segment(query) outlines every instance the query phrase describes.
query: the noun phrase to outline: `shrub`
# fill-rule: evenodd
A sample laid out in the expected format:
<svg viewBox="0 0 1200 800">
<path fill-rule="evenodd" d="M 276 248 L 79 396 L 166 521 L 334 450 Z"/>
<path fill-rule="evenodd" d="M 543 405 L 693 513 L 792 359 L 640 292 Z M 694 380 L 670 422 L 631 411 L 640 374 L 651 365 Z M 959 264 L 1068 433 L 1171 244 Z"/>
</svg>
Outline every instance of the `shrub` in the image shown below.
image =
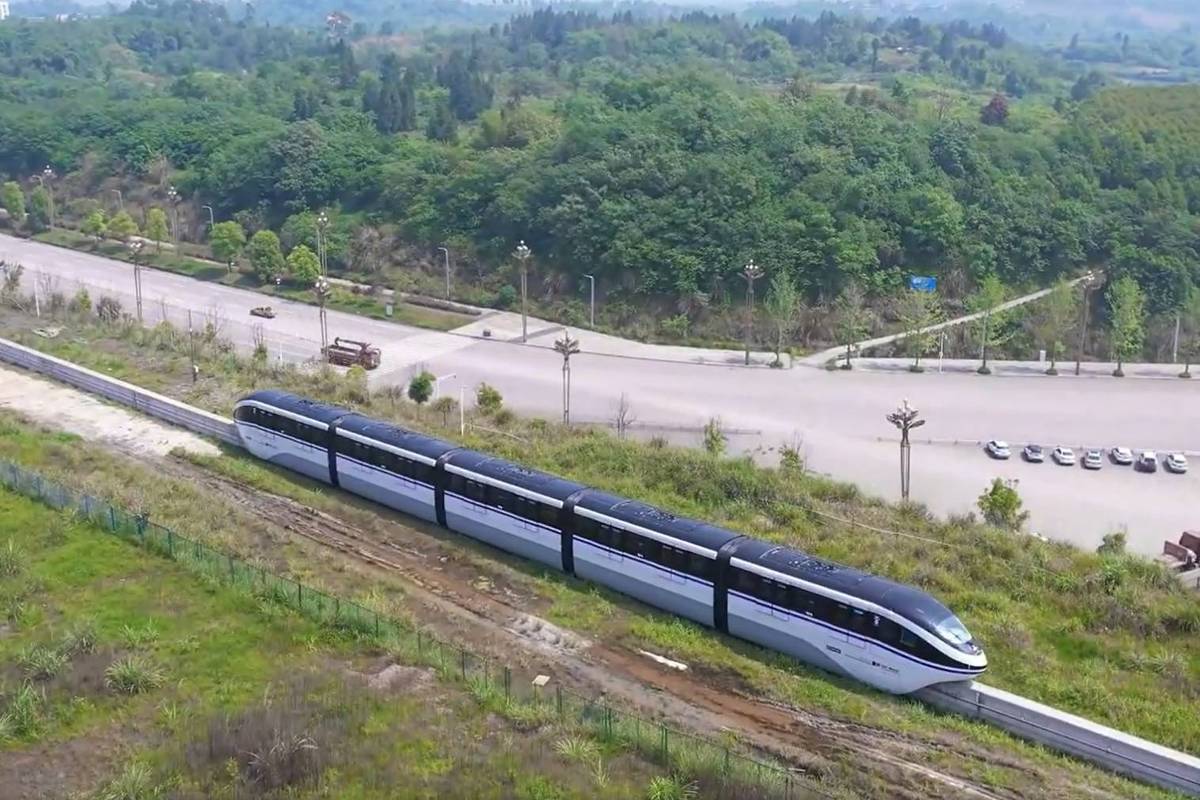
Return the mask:
<svg viewBox="0 0 1200 800">
<path fill-rule="evenodd" d="M 568 736 L 556 741 L 554 748 L 556 753 L 570 761 L 582 763 L 590 763 L 599 758 L 599 750 L 593 741 L 584 737 L 576 736 Z"/>
<path fill-rule="evenodd" d="M 680 776 L 659 776 L 652 779 L 647 789 L 647 800 L 692 800 L 699 795 L 697 783 L 686 781 Z"/>
<path fill-rule="evenodd" d="M 123 310 L 120 302 L 113 298 L 105 296 L 101 298 L 97 303 L 96 308 L 97 315 L 102 322 L 114 323 L 120 320 L 122 316 Z"/>
<path fill-rule="evenodd" d="M 420 406 L 429 401 L 433 392 L 435 381 L 435 376 L 426 370 L 423 370 L 415 376 L 414 376 L 409 385 L 407 391 L 407 396 L 415 403 Z"/>
<path fill-rule="evenodd" d="M 1015 488 L 1000 478 L 995 478 L 989 488 L 982 493 L 978 499 L 977 504 L 987 523 L 1010 530 L 1019 530 L 1028 518 L 1029 514 L 1021 509 L 1023 504 Z"/>
<path fill-rule="evenodd" d="M 502 427 L 510 425 L 515 421 L 516 417 L 515 413 L 509 409 L 504 409 L 502 408 L 495 412 L 492 417 L 494 422 L 498 425 Z"/>
<path fill-rule="evenodd" d="M 442 396 L 433 402 L 431 408 L 442 415 L 443 426 L 448 427 L 450 415 L 458 408 L 458 403 L 452 397 L 446 396 Z"/>
<path fill-rule="evenodd" d="M 152 624 L 147 623 L 146 625 L 140 628 L 135 628 L 129 625 L 125 625 L 121 632 L 121 638 L 126 647 L 133 649 L 139 648 L 154 643 L 158 638 L 158 633 Z"/>
<path fill-rule="evenodd" d="M 105 684 L 110 690 L 122 694 L 132 695 L 147 692 L 162 685 L 164 677 L 161 671 L 144 658 L 137 656 L 129 656 L 113 663 L 105 670 Z"/>
<path fill-rule="evenodd" d="M 14 540 L 10 538 L 4 546 L 0 548 L 0 577 L 6 578 L 18 576 L 24 570 L 24 556 L 20 550 L 16 545 Z"/>
<path fill-rule="evenodd" d="M 48 680 L 58 674 L 67 663 L 67 656 L 55 649 L 44 645 L 35 645 L 20 653 L 19 662 L 23 671 L 28 678 L 34 680 Z"/>
<path fill-rule="evenodd" d="M 503 285 L 497 292 L 493 300 L 494 306 L 499 309 L 505 309 L 509 308 L 516 302 L 517 296 L 517 291 L 512 285 Z"/>
<path fill-rule="evenodd" d="M 718 457 L 724 454 L 727 446 L 727 438 L 724 432 L 722 422 L 719 417 L 711 417 L 703 428 L 703 447 L 711 456 Z"/>
<path fill-rule="evenodd" d="M 27 682 L 12 697 L 4 714 L 0 716 L 0 740 L 19 738 L 31 738 L 36 735 L 41 726 L 44 706 L 46 700 L 44 692 Z"/>
<path fill-rule="evenodd" d="M 96 800 L 154 800 L 165 795 L 165 788 L 156 782 L 150 767 L 136 762 L 127 765 L 121 773 L 102 787 L 96 794 Z"/>
<path fill-rule="evenodd" d="M 1120 555 L 1125 554 L 1127 538 L 1125 531 L 1114 531 L 1104 535 L 1101 544 L 1096 551 L 1101 555 Z"/>
<path fill-rule="evenodd" d="M 83 621 L 69 629 L 63 639 L 60 650 L 69 657 L 80 654 L 90 653 L 94 651 L 97 643 L 97 635 L 94 625 L 89 621 Z"/>
<path fill-rule="evenodd" d="M 483 414 L 493 414 L 497 412 L 502 408 L 503 402 L 502 396 L 498 390 L 486 383 L 482 383 L 477 387 L 476 394 L 476 405 Z"/>
</svg>

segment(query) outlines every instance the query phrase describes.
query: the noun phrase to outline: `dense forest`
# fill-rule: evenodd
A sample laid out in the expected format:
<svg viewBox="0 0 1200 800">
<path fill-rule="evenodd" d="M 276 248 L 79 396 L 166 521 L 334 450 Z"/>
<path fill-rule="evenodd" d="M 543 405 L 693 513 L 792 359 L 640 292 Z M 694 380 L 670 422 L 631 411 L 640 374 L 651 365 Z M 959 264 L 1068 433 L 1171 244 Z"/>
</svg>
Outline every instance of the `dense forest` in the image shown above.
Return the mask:
<svg viewBox="0 0 1200 800">
<path fill-rule="evenodd" d="M 386 27 L 357 31 L 350 17 L 310 31 L 268 25 L 220 6 L 188 0 L 140 0 L 124 13 L 66 23 L 17 22 L 0 26 L 0 172 L 32 192 L 45 165 L 54 169 L 60 222 L 77 225 L 121 187 L 140 220 L 177 185 L 185 238 L 204 238 L 203 205 L 246 231 L 280 230 L 285 250 L 304 240 L 316 211 L 329 210 L 332 267 L 392 282 L 406 260 L 428 260 L 445 244 L 482 285 L 497 286 L 519 239 L 531 246 L 537 284 L 546 297 L 577 297 L 583 274 L 595 275 L 610 309 L 654 309 L 658 314 L 697 320 L 742 294 L 741 267 L 752 258 L 771 277 L 786 274 L 811 303 L 830 303 L 852 282 L 877 299 L 892 296 L 911 274 L 937 274 L 951 297 L 994 277 L 1007 287 L 1043 286 L 1093 266 L 1137 278 L 1156 314 L 1184 307 L 1200 280 L 1200 88 L 1122 88 L 1053 51 L 1023 46 L 996 25 L 837 16 L 743 19 L 694 11 L 657 22 L 633 14 L 540 10 L 473 30 L 397 35 Z"/>
</svg>

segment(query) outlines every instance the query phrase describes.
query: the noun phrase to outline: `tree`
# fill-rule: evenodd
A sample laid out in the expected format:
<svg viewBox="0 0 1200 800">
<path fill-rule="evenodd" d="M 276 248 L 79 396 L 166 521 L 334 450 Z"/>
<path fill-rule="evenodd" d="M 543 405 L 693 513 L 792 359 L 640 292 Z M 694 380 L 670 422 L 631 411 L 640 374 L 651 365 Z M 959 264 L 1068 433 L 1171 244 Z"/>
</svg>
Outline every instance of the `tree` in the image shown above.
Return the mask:
<svg viewBox="0 0 1200 800">
<path fill-rule="evenodd" d="M 147 211 L 145 235 L 151 240 L 155 242 L 157 252 L 161 252 L 161 243 L 170 236 L 167 215 L 163 209 L 155 207 Z"/>
<path fill-rule="evenodd" d="M 274 232 L 267 230 L 261 230 L 254 234 L 249 243 L 248 249 L 250 262 L 255 273 L 263 282 L 267 282 L 282 274 L 285 270 L 285 263 L 278 236 Z"/>
<path fill-rule="evenodd" d="M 307 286 L 313 284 L 320 275 L 320 263 L 315 253 L 304 244 L 300 244 L 295 247 L 288 256 L 287 261 L 288 272 L 297 283 Z"/>
<path fill-rule="evenodd" d="M 997 126 L 1003 126 L 1007 121 L 1009 114 L 1009 110 L 1007 98 L 1003 94 L 995 93 L 987 105 L 981 109 L 980 116 L 981 122 L 986 125 Z"/>
<path fill-rule="evenodd" d="M 409 385 L 407 391 L 408 397 L 420 407 L 432 397 L 433 390 L 435 383 L 435 375 L 423 369 L 421 372 L 414 376 Z"/>
<path fill-rule="evenodd" d="M 503 398 L 498 390 L 486 383 L 480 383 L 476 390 L 476 406 L 485 414 L 493 414 L 501 410 L 503 403 Z"/>
<path fill-rule="evenodd" d="M 436 412 L 441 414 L 443 419 L 443 426 L 448 428 L 450 415 L 458 406 L 457 400 L 449 396 L 441 396 L 432 403 L 431 408 Z"/>
<path fill-rule="evenodd" d="M 386 238 L 379 228 L 365 225 L 356 230 L 349 246 L 349 263 L 352 268 L 366 274 L 373 275 L 381 271 L 384 264 L 384 260 L 387 250 L 387 243 Z"/>
<path fill-rule="evenodd" d="M 915 359 L 909 369 L 914 372 L 921 372 L 920 359 L 929 349 L 934 333 L 928 329 L 937 323 L 940 317 L 940 309 L 936 295 L 931 292 L 907 290 L 900 300 L 900 317 L 904 332 L 903 343 L 906 353 Z"/>
<path fill-rule="evenodd" d="M 1111 284 L 1106 295 L 1110 314 L 1111 342 L 1113 354 L 1117 362 L 1117 366 L 1113 374 L 1117 377 L 1123 377 L 1123 364 L 1125 360 L 1139 354 L 1142 348 L 1145 334 L 1145 295 L 1136 280 L 1126 274 Z"/>
<path fill-rule="evenodd" d="M 968 300 L 968 308 L 973 312 L 982 312 L 982 318 L 973 324 L 979 334 L 981 363 L 978 372 L 982 374 L 990 374 L 990 369 L 987 364 L 989 349 L 1000 341 L 999 332 L 1002 314 L 994 310 L 1005 300 L 1006 288 L 995 275 L 989 274 L 981 280 L 976 290 Z"/>
<path fill-rule="evenodd" d="M 98 208 L 87 215 L 81 224 L 80 231 L 85 235 L 94 238 L 97 246 L 104 239 L 108 230 L 108 222 L 103 211 Z"/>
<path fill-rule="evenodd" d="M 782 365 L 781 353 L 786 341 L 797 325 L 800 300 L 795 284 L 789 274 L 780 270 L 773 276 L 770 288 L 764 305 L 764 309 L 774 329 L 775 335 L 775 366 Z"/>
<path fill-rule="evenodd" d="M 842 368 L 848 370 L 852 368 L 851 358 L 853 346 L 868 334 L 868 318 L 864 293 L 858 284 L 852 282 L 845 287 L 835 303 L 836 336 L 839 344 L 844 344 L 846 348 L 845 361 Z"/>
<path fill-rule="evenodd" d="M 448 103 L 443 101 L 436 105 L 427 123 L 426 134 L 428 138 L 449 143 L 454 141 L 457 137 L 457 121 Z"/>
<path fill-rule="evenodd" d="M 132 237 L 138 234 L 139 229 L 136 223 L 128 213 L 124 211 L 120 211 L 109 220 L 107 228 L 109 235 L 123 242 L 127 241 Z"/>
<path fill-rule="evenodd" d="M 1030 515 L 1022 509 L 1023 503 L 1013 484 L 996 477 L 988 489 L 983 492 L 978 499 L 977 504 L 986 522 L 997 527 L 1013 530 L 1020 530 Z"/>
<path fill-rule="evenodd" d="M 50 217 L 51 199 L 48 191 L 42 186 L 38 186 L 31 191 L 28 212 L 28 222 L 33 232 L 41 232 L 50 228 Z"/>
<path fill-rule="evenodd" d="M 7 210 L 13 227 L 19 226 L 24 222 L 26 214 L 24 195 L 20 185 L 14 181 L 6 181 L 0 189 L 0 206 Z"/>
<path fill-rule="evenodd" d="M 1065 352 L 1068 334 L 1075 328 L 1078 316 L 1078 304 L 1071 286 L 1066 280 L 1058 282 L 1046 296 L 1035 302 L 1031 319 L 1032 332 L 1035 339 L 1051 359 L 1047 374 L 1057 375 L 1056 362 Z"/>
<path fill-rule="evenodd" d="M 235 262 L 246 245 L 246 235 L 241 225 L 235 221 L 225 221 L 214 225 L 210 234 L 209 242 L 214 258 L 225 263 Z"/>
</svg>

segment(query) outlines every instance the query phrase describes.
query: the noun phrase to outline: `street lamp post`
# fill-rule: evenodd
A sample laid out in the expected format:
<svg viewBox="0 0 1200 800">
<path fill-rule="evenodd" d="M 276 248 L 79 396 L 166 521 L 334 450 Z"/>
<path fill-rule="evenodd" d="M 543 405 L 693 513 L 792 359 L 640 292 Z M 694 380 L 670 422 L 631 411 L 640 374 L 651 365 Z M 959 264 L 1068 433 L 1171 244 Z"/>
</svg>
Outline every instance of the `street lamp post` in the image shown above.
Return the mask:
<svg viewBox="0 0 1200 800">
<path fill-rule="evenodd" d="M 142 287 L 141 280 L 141 269 L 139 261 L 144 244 L 142 240 L 138 239 L 130 242 L 129 246 L 131 253 L 131 259 L 133 266 L 136 311 L 138 322 L 142 324 L 143 318 Z"/>
<path fill-rule="evenodd" d="M 209 228 L 210 232 L 215 225 L 215 218 L 213 208 L 209 205 L 203 205 L 202 210 L 208 211 L 209 223 Z"/>
<path fill-rule="evenodd" d="M 330 286 L 324 275 L 321 275 L 314 284 L 314 291 L 318 300 L 319 308 L 319 319 L 321 343 L 321 352 L 322 358 L 327 357 L 328 343 L 328 337 L 326 307 L 326 301 L 330 292 Z"/>
<path fill-rule="evenodd" d="M 562 338 L 555 341 L 553 349 L 563 357 L 563 424 L 569 427 L 570 421 L 570 357 L 580 352 L 579 340 L 571 337 L 567 329 L 563 327 Z"/>
<path fill-rule="evenodd" d="M 48 186 L 46 184 L 54 179 L 55 173 L 51 166 L 47 165 L 38 177 L 39 182 L 43 188 L 46 188 L 49 202 L 49 220 L 50 228 L 54 228 L 56 214 L 52 183 Z"/>
<path fill-rule="evenodd" d="M 178 204 L 180 196 L 176 188 L 173 185 L 168 188 L 167 198 L 171 213 L 171 222 L 173 243 L 177 252 L 179 243 L 178 218 Z"/>
<path fill-rule="evenodd" d="M 1098 282 L 1094 273 L 1089 271 L 1082 282 L 1083 290 L 1082 294 L 1083 298 L 1082 321 L 1075 368 L 1075 375 L 1079 376 L 1081 372 L 1081 362 L 1086 340 L 1090 311 L 1090 304 L 1089 297 L 1094 284 Z"/>
<path fill-rule="evenodd" d="M 123 199 L 123 195 L 121 189 L 113 189 L 112 192 L 117 196 L 118 200 L 118 211 L 124 211 Z"/>
<path fill-rule="evenodd" d="M 886 418 L 901 432 L 900 451 L 900 471 L 902 500 L 908 501 L 910 493 L 910 479 L 911 449 L 909 435 L 909 431 L 925 424 L 925 420 L 919 418 L 919 411 L 911 406 L 906 398 L 896 410 L 888 414 Z"/>
<path fill-rule="evenodd" d="M 595 279 L 593 275 L 588 274 L 584 276 L 590 281 L 590 327 L 594 329 L 595 327 Z"/>
<path fill-rule="evenodd" d="M 527 263 L 532 254 L 530 249 L 522 239 L 513 253 L 520 266 L 520 282 L 522 325 L 522 343 L 527 343 Z"/>
<path fill-rule="evenodd" d="M 750 353 L 753 335 L 754 293 L 754 282 L 763 276 L 763 270 L 755 264 L 752 259 L 743 268 L 742 275 L 747 282 L 748 287 L 747 300 L 747 321 L 745 339 L 745 364 L 750 365 Z"/>
<path fill-rule="evenodd" d="M 435 376 L 434 381 L 433 396 L 434 400 L 441 396 L 440 389 L 440 385 L 442 381 L 449 380 L 457 377 L 455 372 L 440 376 Z"/>
<path fill-rule="evenodd" d="M 320 272 L 323 277 L 327 277 L 327 257 L 326 232 L 329 222 L 329 217 L 323 210 L 316 219 L 318 256 L 320 267 Z"/>
<path fill-rule="evenodd" d="M 449 251 L 447 247 L 439 247 L 438 251 L 443 252 L 444 258 L 445 286 L 445 298 L 449 301 L 451 294 L 451 285 L 450 264 Z"/>
</svg>

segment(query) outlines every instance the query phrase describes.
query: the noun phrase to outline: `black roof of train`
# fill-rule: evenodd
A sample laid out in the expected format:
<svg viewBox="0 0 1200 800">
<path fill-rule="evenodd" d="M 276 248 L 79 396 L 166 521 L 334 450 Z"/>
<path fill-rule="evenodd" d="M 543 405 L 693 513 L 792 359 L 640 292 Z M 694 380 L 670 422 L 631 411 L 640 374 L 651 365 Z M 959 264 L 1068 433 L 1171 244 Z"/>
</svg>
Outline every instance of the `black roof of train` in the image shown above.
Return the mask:
<svg viewBox="0 0 1200 800">
<path fill-rule="evenodd" d="M 760 565 L 777 572 L 793 577 L 873 603 L 914 621 L 930 630 L 951 615 L 949 609 L 928 594 L 916 588 L 873 575 L 793 549 L 749 538 L 737 545 L 732 557 Z"/>
<path fill-rule="evenodd" d="M 260 390 L 245 396 L 241 401 L 255 401 L 268 404 L 289 412 L 307 417 L 320 422 L 327 424 L 353 413 L 347 409 L 332 405 L 320 403 L 280 390 Z"/>
<path fill-rule="evenodd" d="M 449 457 L 446 463 L 497 480 L 558 500 L 564 501 L 573 494 L 588 487 L 572 481 L 471 450 L 462 450 Z"/>
<path fill-rule="evenodd" d="M 338 429 L 350 432 L 430 458 L 435 459 L 450 451 L 458 449 L 457 445 L 389 423 L 380 421 L 358 414 L 351 414 L 339 423 Z"/>
<path fill-rule="evenodd" d="M 675 515 L 648 504 L 595 490 L 591 490 L 578 501 L 577 506 L 603 514 L 618 520 L 656 531 L 715 551 L 731 540 L 741 535 L 701 521 Z"/>
</svg>

